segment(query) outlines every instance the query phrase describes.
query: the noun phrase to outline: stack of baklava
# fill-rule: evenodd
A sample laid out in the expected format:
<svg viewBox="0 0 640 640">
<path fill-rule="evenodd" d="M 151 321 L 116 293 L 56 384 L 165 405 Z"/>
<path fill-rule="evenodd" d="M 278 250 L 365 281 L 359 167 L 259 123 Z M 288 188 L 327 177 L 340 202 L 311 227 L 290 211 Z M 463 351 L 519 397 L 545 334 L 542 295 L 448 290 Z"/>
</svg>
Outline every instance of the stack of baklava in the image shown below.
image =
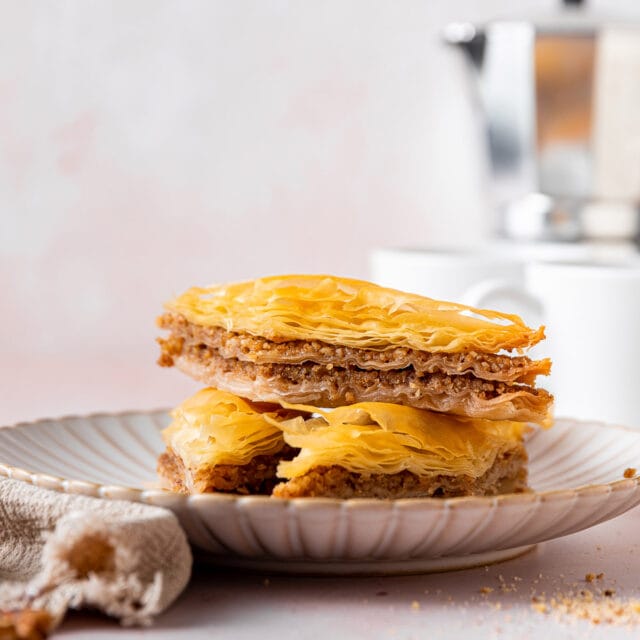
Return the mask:
<svg viewBox="0 0 640 640">
<path fill-rule="evenodd" d="M 197 493 L 214 491 L 269 494 L 285 498 L 309 496 L 398 498 L 435 496 L 486 495 L 525 490 L 527 477 L 524 435 L 532 424 L 549 426 L 553 396 L 534 385 L 537 376 L 549 374 L 550 360 L 531 360 L 523 352 L 544 338 L 543 328 L 531 329 L 517 316 L 444 302 L 335 276 L 297 275 L 261 278 L 253 281 L 202 288 L 195 287 L 168 303 L 157 323 L 170 334 L 161 340 L 161 366 L 175 366 L 207 386 L 172 412 L 173 423 L 162 433 L 167 447 L 157 469 L 167 485 L 175 491 Z"/>
</svg>

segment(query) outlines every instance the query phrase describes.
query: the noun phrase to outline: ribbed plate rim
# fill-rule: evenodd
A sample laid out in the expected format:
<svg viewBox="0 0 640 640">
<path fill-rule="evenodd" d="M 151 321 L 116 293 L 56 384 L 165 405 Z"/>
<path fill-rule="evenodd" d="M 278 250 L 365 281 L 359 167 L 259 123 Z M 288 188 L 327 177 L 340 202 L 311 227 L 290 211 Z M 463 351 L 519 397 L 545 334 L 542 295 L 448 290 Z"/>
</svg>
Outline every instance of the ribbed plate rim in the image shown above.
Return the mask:
<svg viewBox="0 0 640 640">
<path fill-rule="evenodd" d="M 305 509 L 317 506 L 345 508 L 349 510 L 393 505 L 400 508 L 427 507 L 437 510 L 469 508 L 493 505 L 500 507 L 541 501 L 569 499 L 589 494 L 631 490 L 640 485 L 640 476 L 624 478 L 606 483 L 588 483 L 574 487 L 495 496 L 471 496 L 447 498 L 415 498 L 393 499 L 355 498 L 344 499 L 334 498 L 275 498 L 267 496 L 212 493 L 192 495 L 177 494 L 161 488 L 147 489 L 116 484 L 108 485 L 78 478 L 60 477 L 16 466 L 0 461 L 0 476 L 11 478 L 60 492 L 72 494 L 79 493 L 79 485 L 93 490 L 90 495 L 102 499 L 123 499 L 131 501 L 158 505 L 157 499 L 170 499 L 172 506 L 179 507 L 183 504 L 218 502 L 237 503 L 239 507 L 255 504 L 283 504 Z M 166 408 L 145 410 L 126 410 L 114 412 L 96 412 L 85 414 L 68 414 L 53 418 L 43 418 L 31 421 L 23 421 L 0 428 L 0 432 L 5 429 L 18 430 L 32 428 L 45 423 L 55 423 L 70 420 L 89 420 L 99 418 L 124 418 L 130 416 L 149 416 L 157 414 L 167 414 L 170 410 Z M 597 429 L 618 430 L 633 434 L 640 439 L 640 431 L 626 426 L 598 421 L 559 417 L 556 422 L 570 423 L 569 428 L 575 428 L 582 424 L 587 424 Z"/>
</svg>

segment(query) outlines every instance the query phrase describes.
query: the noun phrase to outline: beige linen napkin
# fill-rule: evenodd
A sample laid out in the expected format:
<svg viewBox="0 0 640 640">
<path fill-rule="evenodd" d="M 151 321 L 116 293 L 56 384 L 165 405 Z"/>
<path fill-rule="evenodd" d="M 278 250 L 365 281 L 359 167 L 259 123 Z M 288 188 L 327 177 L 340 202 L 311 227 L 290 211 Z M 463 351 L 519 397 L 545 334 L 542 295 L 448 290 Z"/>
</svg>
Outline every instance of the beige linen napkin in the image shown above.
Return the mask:
<svg viewBox="0 0 640 640">
<path fill-rule="evenodd" d="M 59 624 L 68 608 L 96 608 L 126 624 L 148 624 L 154 616 L 170 605 L 186 586 L 190 576 L 192 557 L 186 537 L 175 516 L 169 510 L 131 502 L 102 500 L 83 496 L 58 493 L 9 479 L 0 479 L 0 638 L 40 638 Z"/>
</svg>

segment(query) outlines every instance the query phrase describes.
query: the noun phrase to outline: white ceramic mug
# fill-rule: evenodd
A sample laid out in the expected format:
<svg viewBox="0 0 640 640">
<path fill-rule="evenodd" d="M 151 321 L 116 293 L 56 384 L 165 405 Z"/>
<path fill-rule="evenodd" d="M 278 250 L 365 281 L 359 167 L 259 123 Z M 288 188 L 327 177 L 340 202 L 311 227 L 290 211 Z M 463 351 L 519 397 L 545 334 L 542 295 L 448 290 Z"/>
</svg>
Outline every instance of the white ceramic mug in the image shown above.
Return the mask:
<svg viewBox="0 0 640 640">
<path fill-rule="evenodd" d="M 613 422 L 640 428 L 640 264 L 533 263 L 525 266 L 524 287 L 514 287 L 505 281 L 483 284 L 484 290 L 476 289 L 476 298 L 468 301 L 475 306 L 491 307 L 497 295 L 500 299 L 511 296 L 519 303 L 530 305 L 524 319 L 532 325 L 541 320 L 546 326 L 547 340 L 536 348 L 535 356 L 549 355 L 554 362 L 549 384 L 543 384 L 556 395 L 556 415 Z"/>
<path fill-rule="evenodd" d="M 529 308 L 527 300 L 524 304 L 509 292 L 507 296 L 500 296 L 494 286 L 496 282 L 505 283 L 514 289 L 523 285 L 525 264 L 533 260 L 593 260 L 593 249 L 587 245 L 563 243 L 523 243 L 498 241 L 470 249 L 425 248 L 419 249 L 378 249 L 373 251 L 370 257 L 370 273 L 373 281 L 384 286 L 411 292 L 437 299 L 471 304 L 471 300 L 479 298 L 488 286 L 493 292 L 492 299 L 496 308 L 506 312 L 521 314 Z"/>
<path fill-rule="evenodd" d="M 467 290 L 481 281 L 502 278 L 519 282 L 523 277 L 523 265 L 519 260 L 485 252 L 460 249 L 379 249 L 372 252 L 370 264 L 372 280 L 383 286 L 408 291 L 436 299 L 454 301 L 461 301 Z"/>
</svg>

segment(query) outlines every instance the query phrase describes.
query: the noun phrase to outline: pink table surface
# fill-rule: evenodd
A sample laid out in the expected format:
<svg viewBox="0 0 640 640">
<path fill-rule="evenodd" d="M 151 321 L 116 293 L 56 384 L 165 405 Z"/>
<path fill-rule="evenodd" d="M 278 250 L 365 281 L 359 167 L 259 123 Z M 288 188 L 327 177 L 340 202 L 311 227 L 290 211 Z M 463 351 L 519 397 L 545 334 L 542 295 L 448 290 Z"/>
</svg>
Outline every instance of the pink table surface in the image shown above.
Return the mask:
<svg viewBox="0 0 640 640">
<path fill-rule="evenodd" d="M 574 617 L 540 613 L 532 607 L 532 593 L 548 596 L 575 588 L 613 589 L 620 600 L 640 599 L 640 513 L 638 509 L 589 530 L 539 545 L 536 550 L 517 559 L 488 567 L 441 574 L 361 578 L 324 578 L 296 577 L 223 570 L 201 564 L 197 566 L 191 583 L 177 602 L 146 629 L 120 628 L 116 623 L 95 613 L 72 613 L 56 636 L 62 638 L 97 638 L 102 637 L 166 639 L 173 638 L 271 638 L 275 639 L 336 638 L 541 638 L 637 638 L 640 634 L 640 612 L 637 626 L 596 624 Z M 5 425 L 20 421 L 65 414 L 171 406 L 196 389 L 194 384 L 173 372 L 159 370 L 150 363 L 150 353 L 132 357 L 98 357 L 73 360 L 56 358 L 5 359 L 0 372 L 0 424 Z M 586 573 L 605 573 L 603 580 L 588 584 L 584 580 Z"/>
</svg>

